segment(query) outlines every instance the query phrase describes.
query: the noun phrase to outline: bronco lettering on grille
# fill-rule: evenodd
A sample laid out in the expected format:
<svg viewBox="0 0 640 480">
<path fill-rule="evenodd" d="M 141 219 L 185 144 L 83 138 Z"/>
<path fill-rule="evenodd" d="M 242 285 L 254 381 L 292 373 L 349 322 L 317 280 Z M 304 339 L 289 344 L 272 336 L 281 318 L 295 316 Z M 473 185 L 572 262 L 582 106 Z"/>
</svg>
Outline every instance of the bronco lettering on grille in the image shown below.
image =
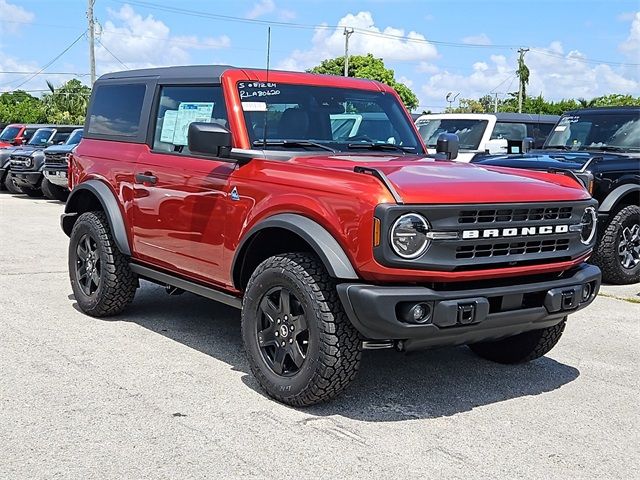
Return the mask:
<svg viewBox="0 0 640 480">
<path fill-rule="evenodd" d="M 553 226 L 539 226 L 515 228 L 494 229 L 476 230 L 466 230 L 462 231 L 462 239 L 494 238 L 524 236 L 569 233 L 569 225 L 555 225 Z"/>
</svg>

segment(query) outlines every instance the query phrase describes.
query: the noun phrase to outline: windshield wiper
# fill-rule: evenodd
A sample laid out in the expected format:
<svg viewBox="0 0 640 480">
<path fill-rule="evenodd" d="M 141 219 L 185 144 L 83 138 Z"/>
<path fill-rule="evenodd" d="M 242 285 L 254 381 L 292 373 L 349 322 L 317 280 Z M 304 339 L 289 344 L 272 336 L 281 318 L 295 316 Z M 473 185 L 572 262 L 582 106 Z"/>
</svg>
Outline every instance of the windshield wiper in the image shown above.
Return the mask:
<svg viewBox="0 0 640 480">
<path fill-rule="evenodd" d="M 565 145 L 548 145 L 543 147 L 542 149 L 551 149 L 564 150 L 569 151 L 574 150 L 574 147 Z"/>
<path fill-rule="evenodd" d="M 413 148 L 409 147 L 403 147 L 395 144 L 389 143 L 376 143 L 372 142 L 370 143 L 364 142 L 366 143 L 351 143 L 346 146 L 350 149 L 363 149 L 385 151 L 399 151 L 403 153 L 411 152 Z"/>
<path fill-rule="evenodd" d="M 639 151 L 640 148 L 634 147 L 624 147 L 608 145 L 603 145 L 601 146 L 592 146 L 582 147 L 581 150 L 590 150 L 605 151 L 620 152 L 635 151 Z"/>
<path fill-rule="evenodd" d="M 259 147 L 262 146 L 269 146 L 292 147 L 313 147 L 334 153 L 338 152 L 332 148 L 322 144 L 310 141 L 302 140 L 294 140 L 284 139 L 282 140 L 257 140 L 253 142 L 253 146 Z"/>
</svg>

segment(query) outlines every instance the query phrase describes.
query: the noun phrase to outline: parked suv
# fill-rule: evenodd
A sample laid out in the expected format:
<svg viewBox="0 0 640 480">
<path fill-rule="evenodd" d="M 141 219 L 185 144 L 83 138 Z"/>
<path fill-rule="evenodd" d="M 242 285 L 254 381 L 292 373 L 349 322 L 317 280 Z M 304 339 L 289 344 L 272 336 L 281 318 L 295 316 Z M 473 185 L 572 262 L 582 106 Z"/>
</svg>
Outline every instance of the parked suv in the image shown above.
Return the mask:
<svg viewBox="0 0 640 480">
<path fill-rule="evenodd" d="M 335 397 L 355 378 L 363 349 L 392 348 L 405 351 L 438 346 L 467 344 L 481 357 L 508 364 L 528 361 L 544 355 L 559 341 L 568 315 L 590 304 L 600 287 L 600 269 L 584 263 L 593 250 L 597 204 L 577 181 L 564 175 L 477 166 L 449 161 L 457 155 L 455 136 L 442 135 L 437 153 L 429 156 L 410 117 L 393 89 L 375 81 L 300 73 L 253 70 L 221 66 L 189 66 L 123 72 L 104 75 L 94 85 L 82 142 L 71 156 L 70 179 L 72 188 L 61 223 L 69 237 L 69 272 L 75 300 L 84 313 L 99 317 L 121 313 L 133 299 L 140 277 L 166 286 L 171 294 L 187 290 L 241 309 L 240 328 L 251 370 L 264 390 L 273 398 L 294 406 L 310 405 Z M 394 136 L 332 137 L 331 116 L 341 113 L 377 112 L 386 117 Z"/>
<path fill-rule="evenodd" d="M 10 124 L 5 126 L 0 134 L 0 148 L 23 145 L 28 142 L 38 128 L 40 128 L 44 125 L 26 124 Z"/>
<path fill-rule="evenodd" d="M 420 133 L 427 147 L 435 147 L 438 136 L 442 133 L 449 133 L 456 134 L 459 138 L 461 152 L 458 156 L 459 161 L 470 161 L 475 155 L 485 153 L 496 154 L 507 153 L 508 141 L 521 141 L 526 137 L 534 138 L 535 146 L 542 147 L 547 136 L 558 120 L 560 116 L 552 115 L 505 113 L 498 113 L 492 114 L 476 114 L 470 113 L 448 114 L 429 114 L 419 117 L 416 123 Z"/>
<path fill-rule="evenodd" d="M 34 134 L 29 143 L 24 146 L 12 150 L 9 157 L 10 163 L 9 182 L 12 182 L 28 195 L 34 197 L 42 195 L 43 172 L 45 155 L 44 154 L 44 149 L 53 145 L 63 145 L 68 139 L 73 131 L 79 128 L 78 126 L 56 125 L 50 127 L 40 128 Z M 45 189 L 49 186 L 45 184 Z"/>
<path fill-rule="evenodd" d="M 45 157 L 43 169 L 43 178 L 41 188 L 46 198 L 62 201 L 66 201 L 69 193 L 68 184 L 68 157 L 82 138 L 83 132 L 83 128 L 78 128 L 73 131 L 67 140 L 63 145 L 54 145 L 45 149 L 43 152 Z"/>
<path fill-rule="evenodd" d="M 598 244 L 592 261 L 602 269 L 604 280 L 611 283 L 624 284 L 640 282 L 640 107 L 608 107 L 570 111 L 563 115 L 542 149 L 530 151 L 521 155 L 491 156 L 481 157 L 473 161 L 485 165 L 505 166 L 539 170 L 568 171 L 576 175 L 598 202 Z"/>
</svg>

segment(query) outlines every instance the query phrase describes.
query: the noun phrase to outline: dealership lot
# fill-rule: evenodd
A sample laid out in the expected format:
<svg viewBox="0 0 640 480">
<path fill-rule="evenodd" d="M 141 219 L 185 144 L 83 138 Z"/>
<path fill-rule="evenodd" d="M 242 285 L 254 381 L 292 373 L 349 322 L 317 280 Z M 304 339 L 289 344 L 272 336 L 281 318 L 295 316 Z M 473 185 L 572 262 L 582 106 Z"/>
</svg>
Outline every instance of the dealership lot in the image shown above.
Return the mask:
<svg viewBox="0 0 640 480">
<path fill-rule="evenodd" d="M 62 203 L 0 193 L 0 246 L 4 269 L 0 281 L 0 477 L 169 478 L 221 477 L 300 478 L 338 478 L 369 475 L 378 478 L 631 478 L 640 466 L 639 454 L 640 342 L 640 286 L 606 287 L 593 306 L 571 317 L 563 339 L 547 357 L 523 366 L 502 366 L 480 360 L 464 348 L 436 350 L 403 355 L 389 351 L 365 352 L 360 378 L 344 395 L 331 403 L 299 411 L 264 398 L 250 374 L 242 350 L 237 311 L 189 294 L 170 298 L 160 287 L 145 282 L 128 312 L 112 319 L 94 319 L 81 314 L 74 306 L 66 268 L 67 238 L 58 227 Z"/>
</svg>

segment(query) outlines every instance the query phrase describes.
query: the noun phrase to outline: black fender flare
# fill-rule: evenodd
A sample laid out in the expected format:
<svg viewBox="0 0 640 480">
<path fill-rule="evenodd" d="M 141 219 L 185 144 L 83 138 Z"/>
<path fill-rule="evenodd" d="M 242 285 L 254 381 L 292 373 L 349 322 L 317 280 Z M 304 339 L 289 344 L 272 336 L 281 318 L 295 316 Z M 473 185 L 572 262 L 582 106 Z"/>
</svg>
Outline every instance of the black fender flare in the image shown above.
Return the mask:
<svg viewBox="0 0 640 480">
<path fill-rule="evenodd" d="M 274 215 L 263 220 L 254 226 L 244 235 L 235 252 L 231 268 L 232 278 L 235 278 L 236 269 L 241 266 L 237 263 L 242 261 L 245 246 L 259 231 L 269 228 L 280 228 L 288 230 L 298 235 L 309 244 L 325 266 L 329 274 L 334 278 L 355 280 L 359 278 L 348 257 L 336 239 L 322 226 L 313 220 L 302 215 L 286 213 Z"/>
<path fill-rule="evenodd" d="M 634 184 L 625 184 L 616 188 L 610 192 L 600 205 L 598 209 L 599 213 L 608 213 L 613 210 L 615 206 L 622 197 L 627 194 L 635 191 L 640 193 L 640 185 Z"/>
<path fill-rule="evenodd" d="M 78 215 L 78 199 L 88 191 L 99 201 L 107 217 L 114 240 L 117 247 L 124 255 L 131 256 L 131 252 L 125 224 L 119 205 L 119 203 L 112 191 L 105 183 L 99 180 L 93 179 L 78 184 L 70 194 L 65 207 L 65 212 L 61 218 L 61 223 L 63 231 L 69 236 L 70 235 Z"/>
</svg>

